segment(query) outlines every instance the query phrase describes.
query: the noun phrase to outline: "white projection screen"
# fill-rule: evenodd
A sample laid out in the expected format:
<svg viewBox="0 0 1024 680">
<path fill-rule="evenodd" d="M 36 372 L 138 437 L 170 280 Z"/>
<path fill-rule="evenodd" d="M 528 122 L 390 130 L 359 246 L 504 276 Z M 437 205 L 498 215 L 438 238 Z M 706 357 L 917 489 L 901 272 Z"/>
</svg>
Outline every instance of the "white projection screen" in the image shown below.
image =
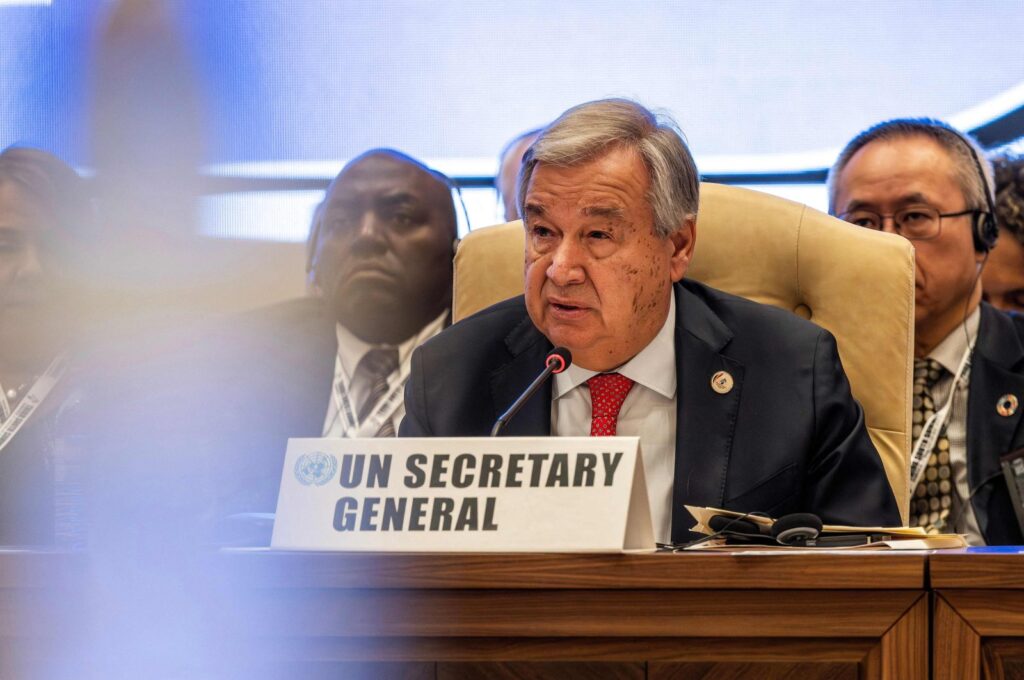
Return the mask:
<svg viewBox="0 0 1024 680">
<path fill-rule="evenodd" d="M 1024 101 L 1024 54 L 1014 36 L 1024 35 L 1024 15 L 1018 2 L 809 3 L 796 1 L 706 3 L 591 1 L 488 3 L 400 0 L 370 3 L 291 0 L 178 0 L 166 3 L 203 95 L 206 126 L 205 173 L 242 180 L 203 198 L 200 228 L 211 236 L 301 242 L 323 185 L 347 159 L 375 146 L 398 148 L 457 178 L 474 227 L 499 221 L 499 213 L 490 182 L 503 143 L 521 131 L 544 124 L 570 105 L 603 96 L 627 96 L 675 116 L 708 179 L 753 185 L 823 208 L 822 172 L 845 141 L 869 124 L 895 116 L 939 116 L 966 130 L 976 130 L 1020 110 Z M 110 3 L 99 0 L 0 0 L 0 146 L 27 144 L 49 149 L 81 168 L 89 168 L 88 89 L 91 47 Z M 995 141 L 1003 143 L 1024 133 L 1005 121 Z M 321 181 L 296 188 L 295 178 Z"/>
</svg>

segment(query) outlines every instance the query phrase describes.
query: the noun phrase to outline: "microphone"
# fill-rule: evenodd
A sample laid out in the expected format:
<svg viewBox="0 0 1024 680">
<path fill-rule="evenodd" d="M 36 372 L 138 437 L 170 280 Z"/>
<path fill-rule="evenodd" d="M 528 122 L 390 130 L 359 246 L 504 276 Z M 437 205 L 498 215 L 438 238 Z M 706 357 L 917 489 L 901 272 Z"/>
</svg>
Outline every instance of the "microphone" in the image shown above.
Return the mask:
<svg viewBox="0 0 1024 680">
<path fill-rule="evenodd" d="M 572 356 L 570 351 L 562 346 L 552 350 L 545 359 L 545 368 L 529 386 L 516 400 L 495 422 L 489 435 L 495 438 L 508 422 L 539 389 L 552 374 L 560 373 L 567 369 L 572 363 Z"/>
</svg>

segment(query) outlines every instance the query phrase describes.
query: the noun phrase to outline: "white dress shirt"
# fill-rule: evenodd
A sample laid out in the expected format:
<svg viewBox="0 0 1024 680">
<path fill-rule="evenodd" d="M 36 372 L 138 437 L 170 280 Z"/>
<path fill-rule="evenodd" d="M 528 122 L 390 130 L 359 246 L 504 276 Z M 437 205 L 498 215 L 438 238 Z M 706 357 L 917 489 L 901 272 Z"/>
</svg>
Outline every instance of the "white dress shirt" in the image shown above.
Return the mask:
<svg viewBox="0 0 1024 680">
<path fill-rule="evenodd" d="M 396 347 L 387 345 L 372 345 L 358 338 L 340 324 L 336 324 L 337 344 L 338 348 L 331 397 L 328 402 L 323 430 L 323 437 L 354 437 L 359 434 L 372 437 L 374 433 L 360 433 L 347 431 L 346 424 L 340 416 L 339 404 L 341 391 L 351 389 L 353 375 L 360 361 L 366 353 L 373 349 L 384 348 L 397 348 L 399 361 L 398 367 L 388 379 L 388 390 L 396 389 L 407 381 L 411 367 L 411 356 L 414 349 L 427 340 L 438 334 L 443 328 L 449 312 L 445 311 L 417 334 Z M 396 433 L 405 414 L 404 400 L 398 399 L 395 408 L 389 417 Z M 357 391 L 349 393 L 353 404 L 360 404 L 364 396 Z"/>
<path fill-rule="evenodd" d="M 676 410 L 677 372 L 674 337 L 676 313 L 673 294 L 668 315 L 660 331 L 650 343 L 627 363 L 611 371 L 624 375 L 635 382 L 621 408 L 617 423 L 617 435 L 640 437 L 655 540 L 667 544 L 671 539 L 672 498 L 676 449 Z M 572 364 L 566 371 L 555 376 L 551 409 L 552 436 L 589 436 L 592 416 L 590 389 L 584 383 L 597 373 Z"/>
<path fill-rule="evenodd" d="M 966 351 L 976 344 L 980 319 L 980 306 L 960 324 L 927 356 L 942 365 L 945 371 L 931 391 L 936 408 L 940 410 L 949 398 L 954 376 Z M 946 433 L 950 446 L 950 460 L 955 489 L 960 500 L 954 507 L 964 504 L 970 493 L 967 459 L 967 414 L 970 372 L 969 367 L 953 397 L 946 428 Z M 970 545 L 985 545 L 972 505 L 967 501 L 956 526 L 946 530 L 965 534 Z"/>
</svg>

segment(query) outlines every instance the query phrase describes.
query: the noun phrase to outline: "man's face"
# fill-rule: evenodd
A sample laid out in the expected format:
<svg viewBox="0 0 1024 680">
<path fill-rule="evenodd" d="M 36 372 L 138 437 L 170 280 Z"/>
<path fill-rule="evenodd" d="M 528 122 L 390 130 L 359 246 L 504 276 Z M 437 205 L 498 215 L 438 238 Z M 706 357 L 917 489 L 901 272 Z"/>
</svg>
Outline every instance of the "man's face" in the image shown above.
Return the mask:
<svg viewBox="0 0 1024 680">
<path fill-rule="evenodd" d="M 55 342 L 63 336 L 64 315 L 57 311 L 59 300 L 52 270 L 45 253 L 44 240 L 56 229 L 54 216 L 20 185 L 9 182 L 0 182 L 0 350 L 1 354 L 17 361 L 16 357 L 29 356 L 39 352 L 51 352 Z"/>
<path fill-rule="evenodd" d="M 1001 228 L 1000 234 L 995 246 L 991 251 L 982 275 L 983 298 L 995 307 L 1007 311 L 1024 312 L 1024 247 L 1015 235 Z"/>
<path fill-rule="evenodd" d="M 314 279 L 340 323 L 366 342 L 395 344 L 410 338 L 451 304 L 452 244 L 456 233 L 448 188 L 428 172 L 391 154 L 379 153 L 360 159 L 343 171 L 328 194 L 322 216 L 320 236 L 314 254 Z"/>
<path fill-rule="evenodd" d="M 528 312 L 535 326 L 556 346 L 566 346 L 572 353 L 575 364 L 600 372 L 622 365 L 645 347 L 661 329 L 669 310 L 672 283 L 682 278 L 691 259 L 695 230 L 691 220 L 669 238 L 658 237 L 653 230 L 653 214 L 647 198 L 649 186 L 648 170 L 634 150 L 616 148 L 591 161 L 567 168 L 538 163 L 531 177 L 526 196 L 525 296 Z"/>
<path fill-rule="evenodd" d="M 957 179 L 953 160 L 943 147 L 928 137 L 912 136 L 892 140 L 871 142 L 856 153 L 838 176 L 836 186 L 835 213 L 841 215 L 855 209 L 869 210 L 888 216 L 899 209 L 915 206 L 929 206 L 943 213 L 961 212 L 968 207 Z M 939 236 L 926 240 L 914 240 L 916 266 L 915 287 L 915 321 L 918 338 L 934 346 L 959 322 L 977 294 L 977 264 L 980 257 L 974 252 L 970 215 L 942 219 Z M 892 219 L 887 218 L 884 225 L 886 231 L 892 231 Z"/>
</svg>

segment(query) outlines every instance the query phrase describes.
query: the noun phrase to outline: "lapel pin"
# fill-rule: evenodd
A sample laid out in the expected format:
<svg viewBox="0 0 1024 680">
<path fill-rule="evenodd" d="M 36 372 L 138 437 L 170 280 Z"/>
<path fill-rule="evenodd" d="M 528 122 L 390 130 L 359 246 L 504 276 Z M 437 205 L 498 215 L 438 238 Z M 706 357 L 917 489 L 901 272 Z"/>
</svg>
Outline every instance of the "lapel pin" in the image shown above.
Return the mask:
<svg viewBox="0 0 1024 680">
<path fill-rule="evenodd" d="M 714 391 L 719 394 L 725 394 L 731 391 L 734 385 L 734 380 L 730 373 L 726 371 L 718 371 L 711 377 L 711 386 Z"/>
<path fill-rule="evenodd" d="M 1000 416 L 1007 417 L 1014 415 L 1018 409 L 1019 401 L 1015 395 L 1011 394 L 1005 394 L 998 399 L 996 406 L 996 411 Z"/>
</svg>

